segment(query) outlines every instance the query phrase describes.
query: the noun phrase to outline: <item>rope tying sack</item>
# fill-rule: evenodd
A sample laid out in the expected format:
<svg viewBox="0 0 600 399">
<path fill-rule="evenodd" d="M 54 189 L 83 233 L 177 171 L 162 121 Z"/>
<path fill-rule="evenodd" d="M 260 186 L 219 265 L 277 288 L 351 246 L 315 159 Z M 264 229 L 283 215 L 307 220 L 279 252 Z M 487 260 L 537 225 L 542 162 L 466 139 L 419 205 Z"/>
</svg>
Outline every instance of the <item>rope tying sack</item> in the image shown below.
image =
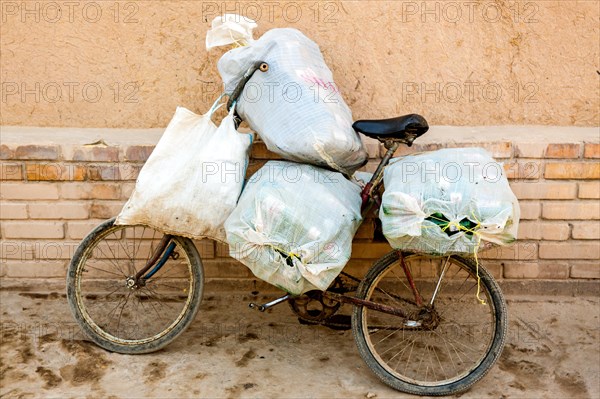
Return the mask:
<svg viewBox="0 0 600 399">
<path fill-rule="evenodd" d="M 475 227 L 469 228 L 460 223 L 463 221 L 450 221 L 444 218 L 436 217 L 435 214 L 428 217 L 426 220 L 430 220 L 443 223 L 441 224 L 436 223 L 436 226 L 422 226 L 423 229 L 430 228 L 439 228 L 444 232 L 449 233 L 448 230 L 451 232 L 458 232 L 463 231 L 469 233 L 475 237 L 477 241 L 476 245 L 474 246 L 473 255 L 476 265 L 477 289 L 476 297 L 480 304 L 485 305 L 486 301 L 479 296 L 481 291 L 480 286 L 481 279 L 479 275 L 479 263 L 477 254 L 481 243 L 481 233 L 478 231 L 481 223 L 473 213 L 472 216 L 476 223 Z"/>
</svg>

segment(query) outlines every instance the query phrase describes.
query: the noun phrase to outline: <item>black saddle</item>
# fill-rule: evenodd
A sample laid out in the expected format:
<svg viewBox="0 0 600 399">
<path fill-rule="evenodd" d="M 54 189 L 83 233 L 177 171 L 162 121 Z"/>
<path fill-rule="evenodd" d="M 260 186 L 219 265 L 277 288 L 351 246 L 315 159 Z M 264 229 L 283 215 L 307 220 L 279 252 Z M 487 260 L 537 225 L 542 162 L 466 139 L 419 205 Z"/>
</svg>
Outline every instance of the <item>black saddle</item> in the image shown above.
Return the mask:
<svg viewBox="0 0 600 399">
<path fill-rule="evenodd" d="M 404 142 L 410 147 L 414 140 L 428 131 L 429 127 L 427 121 L 421 116 L 417 114 L 411 114 L 394 118 L 377 120 L 362 120 L 356 121 L 353 125 L 354 130 L 363 134 L 381 141 L 392 140 Z"/>
</svg>

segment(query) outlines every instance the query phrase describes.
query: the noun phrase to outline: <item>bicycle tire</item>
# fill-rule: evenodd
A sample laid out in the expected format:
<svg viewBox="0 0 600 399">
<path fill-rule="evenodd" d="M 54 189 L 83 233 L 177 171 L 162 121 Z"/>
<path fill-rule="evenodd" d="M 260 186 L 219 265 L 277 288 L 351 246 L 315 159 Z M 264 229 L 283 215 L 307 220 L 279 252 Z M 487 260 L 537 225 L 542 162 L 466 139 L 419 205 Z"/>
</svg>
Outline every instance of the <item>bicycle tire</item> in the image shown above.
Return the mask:
<svg viewBox="0 0 600 399">
<path fill-rule="evenodd" d="M 91 318 L 83 304 L 81 288 L 81 279 L 80 275 L 85 268 L 85 263 L 96 246 L 115 229 L 124 228 L 145 227 L 143 226 L 114 226 L 114 218 L 102 223 L 86 236 L 79 245 L 69 265 L 67 276 L 67 297 L 71 311 L 77 323 L 88 337 L 95 343 L 108 351 L 127 354 L 140 354 L 154 352 L 166 346 L 180 335 L 193 321 L 199 309 L 202 298 L 204 282 L 204 276 L 201 258 L 193 242 L 187 238 L 174 236 L 172 239 L 176 246 L 185 252 L 186 257 L 189 261 L 189 267 L 192 290 L 190 289 L 187 297 L 185 309 L 169 328 L 169 332 L 156 334 L 157 339 L 148 339 L 143 342 L 138 342 L 134 340 L 129 341 L 109 335 L 99 327 L 96 321 Z"/>
<path fill-rule="evenodd" d="M 493 278 L 479 263 L 478 267 L 474 260 L 454 255 L 449 258 L 465 267 L 472 274 L 478 273 L 482 289 L 489 301 L 489 306 L 493 306 L 494 316 L 493 337 L 487 351 L 478 364 L 466 375 L 455 381 L 436 384 L 421 385 L 413 379 L 396 375 L 391 371 L 378 354 L 374 353 L 374 346 L 371 342 L 365 327 L 366 308 L 362 306 L 354 306 L 352 317 L 352 330 L 361 356 L 371 370 L 387 385 L 397 390 L 411 394 L 437 396 L 456 394 L 467 390 L 487 373 L 499 358 L 506 340 L 508 321 L 506 303 L 498 285 Z M 383 274 L 400 260 L 398 251 L 393 251 L 384 256 L 374 264 L 358 287 L 357 297 L 361 299 L 368 299 L 369 293 L 374 291 L 373 284 L 378 282 Z M 404 258 L 408 261 L 413 257 L 422 255 L 403 253 Z"/>
</svg>

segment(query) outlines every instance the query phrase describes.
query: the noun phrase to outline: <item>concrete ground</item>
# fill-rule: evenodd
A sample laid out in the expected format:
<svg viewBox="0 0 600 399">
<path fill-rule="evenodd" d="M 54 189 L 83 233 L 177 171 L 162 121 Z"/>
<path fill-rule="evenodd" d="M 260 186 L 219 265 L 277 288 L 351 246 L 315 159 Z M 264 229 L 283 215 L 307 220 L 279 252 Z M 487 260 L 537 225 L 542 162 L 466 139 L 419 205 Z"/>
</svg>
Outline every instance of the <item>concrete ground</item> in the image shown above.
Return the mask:
<svg viewBox="0 0 600 399">
<path fill-rule="evenodd" d="M 202 308 L 191 328 L 165 349 L 149 355 L 129 356 L 106 352 L 86 340 L 72 319 L 63 291 L 51 288 L 45 292 L 11 287 L 0 291 L 2 333 L 1 337 L 0 398 L 282 398 L 399 398 L 410 397 L 386 387 L 370 372 L 358 354 L 351 331 L 336 331 L 325 327 L 301 325 L 285 303 L 263 314 L 247 308 L 248 301 L 264 300 L 263 296 L 211 294 L 211 287 L 207 286 Z M 523 297 L 509 296 L 508 301 L 510 316 L 510 335 L 501 359 L 485 378 L 459 397 L 467 398 L 600 398 L 600 299 L 596 297 Z"/>
</svg>

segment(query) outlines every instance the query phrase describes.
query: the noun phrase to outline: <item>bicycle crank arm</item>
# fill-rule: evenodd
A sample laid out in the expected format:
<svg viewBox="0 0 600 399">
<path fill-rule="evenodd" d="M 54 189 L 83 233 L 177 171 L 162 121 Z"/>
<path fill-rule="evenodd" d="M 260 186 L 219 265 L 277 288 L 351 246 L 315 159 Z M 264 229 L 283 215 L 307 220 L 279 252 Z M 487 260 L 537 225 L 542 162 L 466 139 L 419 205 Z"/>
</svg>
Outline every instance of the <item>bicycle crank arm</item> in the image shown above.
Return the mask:
<svg viewBox="0 0 600 399">
<path fill-rule="evenodd" d="M 353 304 L 353 305 L 362 306 L 372 310 L 405 318 L 408 316 L 402 309 L 357 298 L 349 296 L 339 294 L 328 291 L 323 292 L 323 297 L 344 303 Z"/>
<path fill-rule="evenodd" d="M 255 303 L 251 303 L 247 306 L 252 309 L 256 309 L 260 311 L 260 312 L 264 312 L 268 309 L 274 306 L 283 302 L 287 301 L 291 296 L 292 295 L 288 294 L 284 296 L 283 296 L 265 304 L 261 305 Z"/>
</svg>

